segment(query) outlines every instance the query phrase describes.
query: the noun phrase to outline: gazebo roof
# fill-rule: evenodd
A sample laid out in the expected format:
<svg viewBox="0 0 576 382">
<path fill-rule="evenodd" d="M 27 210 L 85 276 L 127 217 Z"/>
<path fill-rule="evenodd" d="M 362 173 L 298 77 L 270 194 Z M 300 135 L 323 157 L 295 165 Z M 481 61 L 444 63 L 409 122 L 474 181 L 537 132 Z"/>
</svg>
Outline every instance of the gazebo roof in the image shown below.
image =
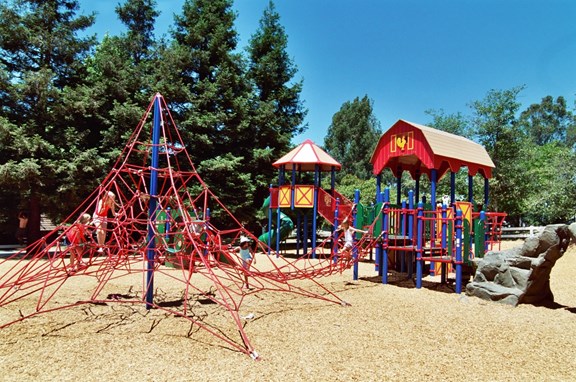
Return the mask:
<svg viewBox="0 0 576 382">
<path fill-rule="evenodd" d="M 309 139 L 307 139 L 302 143 L 278 160 L 272 164 L 277 168 L 284 166 L 286 170 L 291 170 L 294 168 L 301 171 L 315 171 L 316 165 L 319 165 L 320 171 L 330 171 L 333 169 L 340 170 L 342 165 L 333 158 Z"/>
<path fill-rule="evenodd" d="M 414 179 L 417 172 L 429 175 L 432 169 L 438 170 L 438 180 L 449 170 L 456 172 L 462 167 L 467 167 L 469 175 L 476 175 L 479 171 L 486 178 L 490 178 L 494 164 L 484 147 L 466 138 L 422 125 L 403 120 L 399 120 L 382 135 L 371 158 L 374 174 L 379 174 L 386 168 L 390 168 L 396 177 L 403 171 L 409 171 Z"/>
</svg>

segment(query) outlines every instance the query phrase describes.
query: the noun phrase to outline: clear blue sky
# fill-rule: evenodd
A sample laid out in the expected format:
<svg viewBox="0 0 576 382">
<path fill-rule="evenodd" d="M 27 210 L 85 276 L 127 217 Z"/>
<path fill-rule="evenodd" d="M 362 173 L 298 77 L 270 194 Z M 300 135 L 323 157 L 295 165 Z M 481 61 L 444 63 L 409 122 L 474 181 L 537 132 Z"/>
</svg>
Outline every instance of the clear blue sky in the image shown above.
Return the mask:
<svg viewBox="0 0 576 382">
<path fill-rule="evenodd" d="M 576 0 L 276 0 L 275 5 L 288 38 L 288 52 L 298 69 L 297 79 L 304 79 L 303 100 L 309 111 L 306 120 L 309 130 L 294 140 L 297 144 L 308 138 L 321 145 L 333 116 L 345 102 L 366 95 L 374 101 L 374 112 L 384 131 L 400 118 L 425 125 L 432 119 L 424 112 L 429 109 L 442 109 L 447 113 L 470 114 L 469 102 L 482 99 L 490 89 L 503 90 L 522 85 L 527 87 L 518 97 L 524 108 L 547 95 L 564 96 L 573 109 L 576 91 Z M 123 30 L 114 11 L 115 6 L 124 0 L 81 0 L 81 13 L 97 12 L 96 25 L 89 31 L 101 37 L 107 32 L 117 34 Z M 240 36 L 239 47 L 243 49 L 256 29 L 268 0 L 236 0 L 234 7 L 238 14 L 236 29 Z M 161 13 L 156 28 L 157 34 L 165 34 L 173 23 L 173 13 L 180 13 L 184 0 L 156 0 Z"/>
</svg>

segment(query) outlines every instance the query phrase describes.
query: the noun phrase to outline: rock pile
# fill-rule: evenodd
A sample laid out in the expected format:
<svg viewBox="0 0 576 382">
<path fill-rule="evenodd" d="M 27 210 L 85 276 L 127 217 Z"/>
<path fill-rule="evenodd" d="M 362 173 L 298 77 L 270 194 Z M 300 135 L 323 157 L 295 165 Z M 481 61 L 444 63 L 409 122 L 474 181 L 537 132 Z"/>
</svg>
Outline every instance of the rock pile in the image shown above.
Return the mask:
<svg viewBox="0 0 576 382">
<path fill-rule="evenodd" d="M 538 304 L 555 301 L 550 286 L 550 273 L 557 260 L 561 258 L 570 243 L 571 238 L 576 242 L 576 224 L 572 224 L 569 228 L 567 225 L 549 225 L 538 235 L 527 239 L 522 246 L 502 251 L 491 251 L 477 261 L 477 269 L 473 281 L 466 286 L 466 294 L 488 300 L 509 304 L 515 306 L 521 303 Z"/>
</svg>

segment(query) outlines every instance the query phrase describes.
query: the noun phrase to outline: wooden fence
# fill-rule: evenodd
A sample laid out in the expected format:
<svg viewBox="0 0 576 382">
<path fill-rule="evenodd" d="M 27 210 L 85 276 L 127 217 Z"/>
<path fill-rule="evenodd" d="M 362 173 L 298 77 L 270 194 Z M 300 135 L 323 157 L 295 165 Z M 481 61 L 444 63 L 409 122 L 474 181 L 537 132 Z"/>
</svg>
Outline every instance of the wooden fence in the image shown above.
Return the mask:
<svg viewBox="0 0 576 382">
<path fill-rule="evenodd" d="M 501 229 L 502 233 L 501 238 L 503 240 L 507 240 L 524 239 L 538 234 L 543 231 L 544 227 L 542 226 L 531 226 L 527 227 L 502 227 Z"/>
</svg>

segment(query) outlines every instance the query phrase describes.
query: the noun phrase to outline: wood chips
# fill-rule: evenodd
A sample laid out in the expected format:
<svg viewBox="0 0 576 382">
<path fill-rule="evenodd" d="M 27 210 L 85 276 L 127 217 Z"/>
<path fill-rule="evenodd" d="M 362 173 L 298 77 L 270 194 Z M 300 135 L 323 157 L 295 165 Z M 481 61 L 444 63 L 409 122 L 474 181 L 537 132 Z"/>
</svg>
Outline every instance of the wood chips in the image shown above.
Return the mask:
<svg viewBox="0 0 576 382">
<path fill-rule="evenodd" d="M 259 292 L 246 298 L 240 311 L 241 316 L 255 316 L 244 321 L 249 338 L 261 357 L 261 361 L 255 361 L 204 330 L 199 330 L 187 321 L 159 311 L 147 312 L 144 306 L 128 306 L 123 304 L 83 305 L 36 316 L 0 330 L 0 381 L 332 381 L 413 380 L 436 381 L 575 381 L 576 376 L 576 249 L 573 244 L 553 269 L 551 282 L 556 304 L 550 308 L 522 305 L 515 308 L 453 293 L 453 288 L 429 281 L 420 289 L 415 289 L 412 280 L 401 280 L 402 275 L 391 275 L 392 284 L 384 285 L 378 282 L 373 264 L 361 263 L 360 281 L 352 281 L 351 271 L 318 280 L 325 286 L 352 306 L 344 306 L 288 293 Z M 58 303 L 65 304 L 88 298 L 94 282 L 88 277 L 77 277 L 67 283 L 56 297 Z M 228 313 L 215 305 L 203 307 L 202 313 L 214 328 L 237 341 L 237 331 Z M 104 293 L 125 294 L 141 286 L 141 277 L 113 279 L 106 286 Z M 17 316 L 19 309 L 34 306 L 37 300 L 32 298 L 0 308 L 0 321 Z M 167 301 L 181 297 L 177 285 L 166 279 L 157 282 L 159 297 Z M 311 282 L 302 280 L 302 285 L 315 289 Z"/>
</svg>

